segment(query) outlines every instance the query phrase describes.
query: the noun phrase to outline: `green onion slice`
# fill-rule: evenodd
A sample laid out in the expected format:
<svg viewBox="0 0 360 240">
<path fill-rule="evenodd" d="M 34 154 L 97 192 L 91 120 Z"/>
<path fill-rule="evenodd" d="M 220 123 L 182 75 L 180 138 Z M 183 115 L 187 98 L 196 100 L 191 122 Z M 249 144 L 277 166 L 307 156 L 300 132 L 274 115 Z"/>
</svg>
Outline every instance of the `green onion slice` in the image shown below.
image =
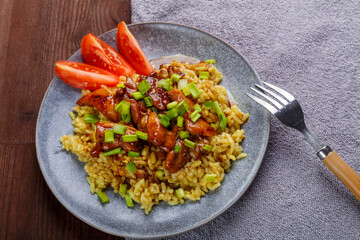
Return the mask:
<svg viewBox="0 0 360 240">
<path fill-rule="evenodd" d="M 141 94 L 143 93 L 137 92 L 133 92 L 135 93 L 131 93 L 131 94 L 135 100 L 140 100 L 145 98 L 145 95 Z"/>
<path fill-rule="evenodd" d="M 186 87 L 188 83 L 187 80 L 188 79 L 180 79 L 178 83 L 178 89 L 181 90 L 185 87 Z"/>
<path fill-rule="evenodd" d="M 123 142 L 134 142 L 138 141 L 138 136 L 136 135 L 124 135 L 122 136 Z"/>
<path fill-rule="evenodd" d="M 119 193 L 124 194 L 126 194 L 127 190 L 127 184 L 120 184 L 119 191 Z"/>
<path fill-rule="evenodd" d="M 96 190 L 96 192 L 99 198 L 102 203 L 106 203 L 110 202 L 110 200 L 106 194 L 107 193 L 100 191 L 102 190 Z"/>
<path fill-rule="evenodd" d="M 153 106 L 153 102 L 151 98 L 152 97 L 145 97 L 144 100 L 145 105 L 148 107 L 149 107 Z"/>
<path fill-rule="evenodd" d="M 121 101 L 120 103 L 115 106 L 115 112 L 117 112 L 121 109 L 122 103 Z"/>
<path fill-rule="evenodd" d="M 103 140 L 107 143 L 113 143 L 115 142 L 114 135 L 114 131 L 112 130 L 105 130 L 105 140 Z"/>
<path fill-rule="evenodd" d="M 176 101 L 174 101 L 168 104 L 166 105 L 168 106 L 166 106 L 168 110 L 169 110 L 177 106 L 178 104 L 178 102 Z"/>
<path fill-rule="evenodd" d="M 179 127 L 183 127 L 184 119 L 184 117 L 182 116 L 178 116 L 177 119 L 177 126 Z"/>
<path fill-rule="evenodd" d="M 175 191 L 178 198 L 184 198 L 185 197 L 185 193 L 183 189 L 181 188 L 179 188 Z"/>
<path fill-rule="evenodd" d="M 170 124 L 170 120 L 166 115 L 162 114 L 158 114 L 158 119 L 159 117 L 160 122 L 164 127 L 168 127 Z"/>
<path fill-rule="evenodd" d="M 183 91 L 186 96 L 190 94 L 186 94 L 189 92 L 191 93 L 194 98 L 196 98 L 200 96 L 201 95 L 201 91 L 198 89 L 194 83 L 195 82 L 193 82 L 189 83 L 184 89 L 183 87 Z"/>
<path fill-rule="evenodd" d="M 210 64 L 216 64 L 216 60 L 212 59 L 207 59 L 205 62 L 205 63 Z"/>
<path fill-rule="evenodd" d="M 208 73 L 210 72 L 200 71 L 199 74 L 199 78 L 202 79 L 209 79 L 210 74 Z"/>
<path fill-rule="evenodd" d="M 157 87 L 165 89 L 167 91 L 173 90 L 172 89 L 172 82 L 170 78 L 166 78 L 168 79 L 164 79 L 160 80 L 157 84 Z"/>
<path fill-rule="evenodd" d="M 195 148 L 196 145 L 197 144 L 187 139 L 183 140 L 185 141 L 185 146 L 187 146 L 191 148 Z"/>
<path fill-rule="evenodd" d="M 214 182 L 216 177 L 216 174 L 206 174 L 205 177 L 205 181 L 208 182 Z"/>
<path fill-rule="evenodd" d="M 118 88 L 125 88 L 125 85 L 121 83 L 116 85 Z"/>
<path fill-rule="evenodd" d="M 213 127 L 215 131 L 217 130 L 219 126 L 215 124 L 211 123 L 211 127 Z"/>
<path fill-rule="evenodd" d="M 133 207 L 134 205 L 132 198 L 131 199 L 130 195 L 126 194 L 125 197 L 125 199 L 127 207 Z"/>
<path fill-rule="evenodd" d="M 195 123 L 201 116 L 199 112 L 200 111 L 195 110 L 190 116 L 190 119 Z"/>
<path fill-rule="evenodd" d="M 178 115 L 177 109 L 175 108 L 172 109 L 166 112 L 166 116 L 170 119 L 168 120 L 171 120 L 177 117 Z"/>
<path fill-rule="evenodd" d="M 181 148 L 181 146 L 177 145 L 176 145 L 174 149 L 175 154 L 176 153 L 180 152 Z"/>
<path fill-rule="evenodd" d="M 99 121 L 98 116 L 93 114 L 86 114 L 84 117 L 84 122 L 87 123 L 95 123 Z"/>
<path fill-rule="evenodd" d="M 119 146 L 119 148 L 117 148 L 107 151 L 103 153 L 103 156 L 109 156 L 118 154 L 122 152 L 122 150 Z"/>
<path fill-rule="evenodd" d="M 139 83 L 137 87 L 138 87 L 139 92 L 144 95 L 151 87 L 149 83 L 145 78 L 144 80 Z"/>
<path fill-rule="evenodd" d="M 173 73 L 170 78 L 172 82 L 178 82 L 180 80 L 181 76 L 177 74 Z"/>
<path fill-rule="evenodd" d="M 140 155 L 140 153 L 139 152 L 129 151 L 128 154 L 129 157 L 139 157 Z"/>
<path fill-rule="evenodd" d="M 138 137 L 139 138 L 143 140 L 147 140 L 148 138 L 148 134 L 140 131 L 136 131 L 135 133 Z"/>
<path fill-rule="evenodd" d="M 189 112 L 190 110 L 190 106 L 188 104 L 186 100 L 182 100 L 176 107 L 178 114 L 178 115 L 182 116 L 186 113 L 184 112 Z"/>
<path fill-rule="evenodd" d="M 158 113 L 158 109 L 155 107 L 151 107 L 152 112 Z"/>
<path fill-rule="evenodd" d="M 180 137 L 181 139 L 188 138 L 190 135 L 188 131 L 180 131 Z"/>
<path fill-rule="evenodd" d="M 130 103 L 124 100 L 121 103 L 121 116 L 124 122 L 127 123 L 131 121 L 130 107 Z"/>
<path fill-rule="evenodd" d="M 163 180 L 164 172 L 162 170 L 158 170 L 157 172 L 156 170 L 156 175 L 158 178 L 158 179 L 162 181 Z"/>
<path fill-rule="evenodd" d="M 214 102 L 210 101 L 205 101 L 203 104 L 203 105 L 205 108 L 210 110 L 211 109 L 215 107 L 214 104 Z"/>
<path fill-rule="evenodd" d="M 204 150 L 211 151 L 212 147 L 210 145 L 206 144 L 203 148 Z"/>
<path fill-rule="evenodd" d="M 199 112 L 203 111 L 202 110 L 200 106 L 198 105 L 200 104 L 196 104 L 193 106 L 194 110 L 195 110 Z"/>
<path fill-rule="evenodd" d="M 118 124 L 115 124 L 114 127 L 113 132 L 119 134 L 124 135 L 127 129 L 127 126 Z"/>
<path fill-rule="evenodd" d="M 133 161 L 129 162 L 126 166 L 126 169 L 131 173 L 135 172 L 137 169 Z M 129 154 L 131 151 L 128 152 L 128 153 Z"/>
<path fill-rule="evenodd" d="M 227 125 L 228 121 L 227 117 L 223 114 L 220 116 L 220 127 L 222 131 L 225 131 L 225 129 Z"/>
</svg>

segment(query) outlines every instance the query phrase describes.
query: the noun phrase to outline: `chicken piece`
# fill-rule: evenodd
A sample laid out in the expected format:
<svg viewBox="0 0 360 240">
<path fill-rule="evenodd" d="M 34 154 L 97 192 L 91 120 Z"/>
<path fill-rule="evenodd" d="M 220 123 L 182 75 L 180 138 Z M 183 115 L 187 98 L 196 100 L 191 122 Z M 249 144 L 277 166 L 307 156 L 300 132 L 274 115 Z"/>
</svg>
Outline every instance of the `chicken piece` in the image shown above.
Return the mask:
<svg viewBox="0 0 360 240">
<path fill-rule="evenodd" d="M 105 130 L 112 130 L 115 124 L 116 123 L 110 122 L 99 122 L 97 123 L 96 124 L 96 138 L 98 141 L 103 142 L 102 147 L 103 151 L 111 150 L 116 148 L 121 147 L 126 151 L 137 151 L 139 150 L 138 146 L 138 142 L 123 142 L 122 137 L 120 134 L 114 134 L 115 142 L 113 143 L 106 143 L 104 142 L 105 136 Z M 134 135 L 137 130 L 131 126 L 127 126 L 127 129 L 124 135 Z"/>
<path fill-rule="evenodd" d="M 174 173 L 178 171 L 186 165 L 186 163 L 190 161 L 189 149 L 185 144 L 184 140 L 182 140 L 178 139 L 175 146 L 180 146 L 181 148 L 179 152 L 177 153 L 174 152 L 174 150 L 170 151 L 167 155 L 165 162 L 165 167 L 170 173 Z"/>
<path fill-rule="evenodd" d="M 152 100 L 155 107 L 160 110 L 165 110 L 168 103 L 169 104 L 170 102 L 165 90 L 157 87 L 157 84 L 159 80 L 157 78 L 149 76 L 147 79 L 151 87 L 151 88 L 146 94 L 151 97 Z"/>
<path fill-rule="evenodd" d="M 190 107 L 190 113 L 186 113 L 184 116 L 185 122 L 185 127 L 188 132 L 193 135 L 212 136 L 216 135 L 215 134 L 215 129 L 212 127 L 201 117 L 194 123 L 190 118 L 190 114 L 194 111 L 193 107 L 195 104 L 189 98 L 185 97 L 183 93 L 179 90 L 175 88 L 168 92 L 169 98 L 170 96 L 171 101 L 175 101 L 180 102 L 185 99 L 188 104 Z"/>
<path fill-rule="evenodd" d="M 174 132 L 169 131 L 161 124 L 159 119 L 156 113 L 152 112 L 151 112 L 148 117 L 147 126 L 148 137 L 148 141 L 164 150 L 164 151 L 168 152 L 174 148 L 175 143 L 177 134 Z"/>
<path fill-rule="evenodd" d="M 195 144 L 197 145 L 193 148 L 190 148 L 189 151 L 189 155 L 192 157 L 190 158 L 199 159 L 203 154 L 207 154 L 208 152 L 207 150 L 203 149 L 206 144 L 209 144 L 209 140 L 201 136 L 196 136 L 196 138 L 193 142 L 197 143 Z"/>
<path fill-rule="evenodd" d="M 93 106 L 96 108 L 105 116 L 110 120 L 114 122 L 118 122 L 118 118 L 117 115 L 115 111 L 115 102 L 112 94 L 109 90 L 104 88 L 100 88 L 84 96 L 77 101 L 76 104 L 80 106 Z"/>
</svg>

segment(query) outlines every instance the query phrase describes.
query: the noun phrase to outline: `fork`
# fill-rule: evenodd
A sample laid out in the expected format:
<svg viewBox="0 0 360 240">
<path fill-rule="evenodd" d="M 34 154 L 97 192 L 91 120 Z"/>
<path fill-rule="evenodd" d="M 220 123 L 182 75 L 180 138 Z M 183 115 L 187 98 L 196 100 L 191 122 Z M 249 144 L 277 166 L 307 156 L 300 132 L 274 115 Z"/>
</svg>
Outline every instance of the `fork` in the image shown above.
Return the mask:
<svg viewBox="0 0 360 240">
<path fill-rule="evenodd" d="M 269 83 L 263 82 L 266 86 L 276 91 L 272 91 L 258 84 L 254 84 L 256 88 L 252 87 L 251 89 L 263 98 L 269 101 L 268 102 L 247 92 L 246 95 L 264 107 L 284 124 L 299 131 L 304 135 L 306 139 L 317 152 L 317 156 L 321 159 L 328 169 L 332 171 L 336 177 L 340 179 L 344 184 L 354 195 L 360 202 L 360 177 L 356 171 L 352 168 L 329 146 L 325 145 L 318 140 L 307 128 L 304 121 L 304 117 L 302 109 L 298 101 L 288 92 L 280 88 Z"/>
</svg>

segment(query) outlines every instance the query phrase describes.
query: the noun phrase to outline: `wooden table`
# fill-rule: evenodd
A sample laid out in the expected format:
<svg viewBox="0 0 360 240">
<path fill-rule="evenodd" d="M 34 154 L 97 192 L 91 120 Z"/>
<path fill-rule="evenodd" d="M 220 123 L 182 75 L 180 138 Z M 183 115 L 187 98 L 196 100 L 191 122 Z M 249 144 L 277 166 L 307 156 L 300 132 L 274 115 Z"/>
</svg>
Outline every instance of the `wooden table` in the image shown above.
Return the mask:
<svg viewBox="0 0 360 240">
<path fill-rule="evenodd" d="M 93 228 L 79 220 L 64 208 L 51 192 L 45 182 L 38 165 L 35 147 L 35 130 L 37 117 L 40 105 L 46 90 L 55 74 L 54 67 L 56 61 L 69 58 L 80 46 L 81 38 L 89 32 L 98 35 L 116 27 L 120 20 L 130 24 L 130 0 L 34 0 L 30 1 L 22 0 L 0 0 L 0 105 L 1 109 L 0 126 L 0 239 L 122 239 L 107 234 Z"/>
</svg>

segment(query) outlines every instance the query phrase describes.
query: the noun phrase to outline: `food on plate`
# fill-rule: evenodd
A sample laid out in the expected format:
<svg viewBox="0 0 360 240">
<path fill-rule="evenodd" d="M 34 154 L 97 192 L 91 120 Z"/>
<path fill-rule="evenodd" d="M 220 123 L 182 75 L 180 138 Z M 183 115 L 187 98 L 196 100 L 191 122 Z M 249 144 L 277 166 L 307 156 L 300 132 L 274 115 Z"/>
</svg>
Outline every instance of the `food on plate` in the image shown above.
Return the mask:
<svg viewBox="0 0 360 240">
<path fill-rule="evenodd" d="M 78 156 L 79 160 L 86 163 L 84 168 L 88 175 L 87 179 L 92 194 L 96 193 L 103 204 L 111 201 L 105 192 L 106 188 L 110 186 L 123 197 L 127 206 L 131 207 L 138 202 L 148 215 L 154 205 L 164 200 L 171 205 L 184 204 L 187 199 L 197 201 L 208 192 L 219 188 L 226 172 L 230 171 L 232 161 L 245 157 L 240 144 L 245 137 L 244 131 L 241 127 L 248 119 L 249 114 L 244 114 L 233 101 L 229 101 L 229 96 L 226 89 L 218 84 L 222 80 L 222 75 L 215 66 L 215 60 L 199 61 L 179 61 L 187 58 L 174 56 L 172 61 L 153 67 L 124 23 L 119 23 L 117 38 L 118 46 L 124 46 L 138 55 L 126 55 L 120 50 L 124 63 L 128 63 L 135 71 L 124 75 L 109 71 L 107 75 L 97 70 L 98 81 L 85 75 L 75 75 L 59 73 L 64 81 L 83 89 L 81 96 L 70 114 L 74 128 L 74 135 L 65 135 L 61 137 L 62 147 Z M 111 58 L 106 59 L 99 53 L 85 56 L 87 64 L 93 64 L 92 57 L 103 60 L 108 66 L 112 65 Z M 101 45 L 103 49 L 107 49 L 107 45 L 102 44 L 95 36 L 89 35 L 94 45 Z M 107 78 L 115 75 L 118 80 L 115 84 Z M 138 57 L 137 61 L 131 60 Z"/>
</svg>

